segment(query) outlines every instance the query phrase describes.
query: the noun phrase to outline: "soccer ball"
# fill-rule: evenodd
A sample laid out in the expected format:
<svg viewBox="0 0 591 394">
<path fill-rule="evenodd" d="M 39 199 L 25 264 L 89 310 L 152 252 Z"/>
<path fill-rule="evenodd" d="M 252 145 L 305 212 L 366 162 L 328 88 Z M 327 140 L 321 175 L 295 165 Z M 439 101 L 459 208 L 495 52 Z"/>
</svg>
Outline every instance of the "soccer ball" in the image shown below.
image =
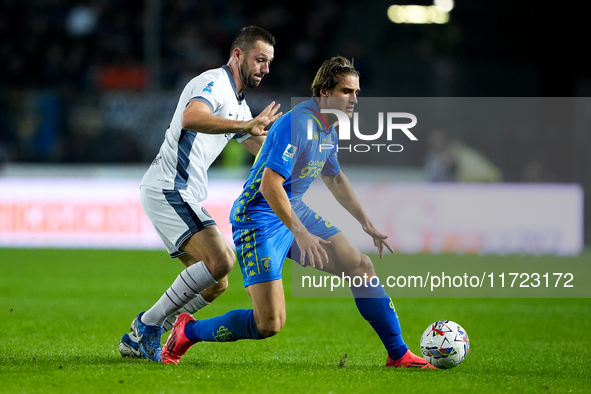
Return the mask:
<svg viewBox="0 0 591 394">
<path fill-rule="evenodd" d="M 431 324 L 424 332 L 421 338 L 420 343 L 421 351 L 423 356 L 429 363 L 437 368 L 444 369 L 454 368 L 463 362 L 469 352 L 470 344 L 466 331 L 458 324 L 452 321 L 446 320 L 442 320 Z"/>
</svg>

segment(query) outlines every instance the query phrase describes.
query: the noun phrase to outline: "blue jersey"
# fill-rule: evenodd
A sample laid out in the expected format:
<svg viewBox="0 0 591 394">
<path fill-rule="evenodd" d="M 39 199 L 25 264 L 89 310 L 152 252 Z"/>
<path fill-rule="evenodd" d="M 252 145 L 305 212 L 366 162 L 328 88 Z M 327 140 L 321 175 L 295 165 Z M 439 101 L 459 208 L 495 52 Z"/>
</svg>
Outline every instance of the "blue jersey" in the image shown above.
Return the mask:
<svg viewBox="0 0 591 394">
<path fill-rule="evenodd" d="M 297 105 L 273 124 L 251 170 L 250 175 L 239 198 L 234 202 L 231 215 L 231 222 L 234 227 L 245 228 L 259 227 L 263 223 L 279 220 L 259 190 L 264 169 L 269 168 L 282 175 L 285 179 L 283 186 L 289 197 L 292 206 L 295 212 L 305 208 L 302 198 L 314 180 L 321 174 L 327 176 L 337 176 L 340 172 L 340 168 L 337 158 L 337 142 L 338 137 L 334 125 L 327 129 L 314 98 Z M 312 138 L 309 139 L 308 130 L 309 120 L 311 120 Z"/>
</svg>

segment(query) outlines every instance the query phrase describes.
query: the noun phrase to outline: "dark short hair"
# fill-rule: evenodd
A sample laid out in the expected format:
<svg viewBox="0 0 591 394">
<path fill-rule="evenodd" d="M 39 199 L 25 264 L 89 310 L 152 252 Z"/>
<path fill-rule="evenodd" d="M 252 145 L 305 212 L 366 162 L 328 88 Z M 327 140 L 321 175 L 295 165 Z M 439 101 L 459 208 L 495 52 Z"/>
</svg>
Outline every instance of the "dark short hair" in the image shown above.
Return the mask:
<svg viewBox="0 0 591 394">
<path fill-rule="evenodd" d="M 257 26 L 249 26 L 242 28 L 234 39 L 231 45 L 230 52 L 231 57 L 235 48 L 239 48 L 246 52 L 253 48 L 255 43 L 260 40 L 274 47 L 276 41 L 274 36 L 264 29 Z"/>
<path fill-rule="evenodd" d="M 344 77 L 351 75 L 354 76 L 359 77 L 359 73 L 354 67 L 352 63 L 347 59 L 341 56 L 337 56 L 325 61 L 324 61 L 317 73 L 311 86 L 313 97 L 320 97 L 321 90 L 325 90 L 332 91 Z"/>
</svg>

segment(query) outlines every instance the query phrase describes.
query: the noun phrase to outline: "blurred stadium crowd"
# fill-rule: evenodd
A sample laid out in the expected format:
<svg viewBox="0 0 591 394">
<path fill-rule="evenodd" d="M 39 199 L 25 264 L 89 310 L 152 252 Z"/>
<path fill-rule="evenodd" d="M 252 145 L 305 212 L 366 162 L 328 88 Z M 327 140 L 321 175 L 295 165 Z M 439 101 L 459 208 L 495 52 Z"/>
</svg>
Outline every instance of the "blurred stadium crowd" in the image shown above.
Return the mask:
<svg viewBox="0 0 591 394">
<path fill-rule="evenodd" d="M 285 60 L 273 64 L 273 70 L 256 93 L 277 92 L 307 94 L 316 67 L 322 60 L 331 41 L 324 38 L 335 28 L 341 9 L 335 0 L 304 1 L 287 8 L 270 1 L 257 2 L 256 6 L 237 0 L 196 1 L 190 0 L 163 1 L 159 0 L 34 0 L 25 2 L 6 0 L 0 3 L 0 107 L 0 162 L 141 162 L 151 160 L 177 100 L 175 92 L 194 76 L 207 69 L 218 67 L 227 62 L 231 40 L 241 27 L 250 24 L 263 26 L 274 34 L 278 41 L 276 56 Z M 155 71 L 148 58 L 155 47 L 159 68 Z M 149 32 L 154 30 L 158 33 L 149 41 Z M 253 111 L 260 110 L 255 101 Z M 159 26 L 149 26 L 156 20 Z"/>
<path fill-rule="evenodd" d="M 148 87 L 149 76 L 145 61 L 145 33 L 150 22 L 146 14 L 148 0 L 33 0 L 25 2 L 14 0 L 0 1 L 0 54 L 4 60 L 0 65 L 0 83 L 3 88 L 60 88 L 68 91 L 124 89 L 141 90 Z M 309 1 L 298 2 L 298 6 L 286 8 L 269 1 L 257 2 L 256 8 L 240 0 L 175 0 L 156 2 L 161 27 L 158 42 L 149 44 L 160 46 L 162 68 L 159 80 L 154 85 L 162 89 L 174 89 L 185 84 L 187 79 L 209 68 L 218 67 L 227 61 L 230 42 L 239 29 L 248 24 L 261 25 L 273 32 L 280 44 L 276 51 L 282 54 L 292 51 L 294 63 L 280 62 L 273 72 L 276 76 L 264 84 L 264 89 L 277 89 L 288 86 L 292 91 L 300 78 L 293 82 L 293 76 L 302 75 L 302 80 L 307 81 L 304 69 L 314 60 L 321 60 L 325 51 L 324 44 L 329 42 L 325 38 L 334 27 L 341 9 L 335 0 Z"/>
</svg>

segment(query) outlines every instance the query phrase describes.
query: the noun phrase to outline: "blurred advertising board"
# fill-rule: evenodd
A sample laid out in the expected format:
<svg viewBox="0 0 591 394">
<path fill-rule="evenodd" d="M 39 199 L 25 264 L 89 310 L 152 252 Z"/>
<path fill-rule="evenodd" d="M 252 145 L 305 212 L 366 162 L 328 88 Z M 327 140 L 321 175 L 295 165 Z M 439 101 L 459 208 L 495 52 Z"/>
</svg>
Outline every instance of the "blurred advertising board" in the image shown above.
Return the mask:
<svg viewBox="0 0 591 394">
<path fill-rule="evenodd" d="M 354 191 L 377 229 L 387 234 L 392 246 L 398 251 L 409 253 L 434 252 L 493 254 L 541 254 L 576 255 L 583 249 L 583 190 L 578 184 L 470 184 L 386 183 L 354 182 Z M 139 180 L 122 180 L 59 178 L 0 178 L 0 247 L 110 248 L 133 249 L 163 249 L 162 243 L 142 209 L 139 200 Z M 365 252 L 374 251 L 373 241 L 363 231 L 360 226 L 334 199 L 321 182 L 315 182 L 304 199 L 313 209 L 333 225 L 337 226 Z M 204 206 L 214 219 L 232 246 L 231 228 L 228 219 L 232 203 L 242 189 L 243 181 L 210 181 L 209 196 Z"/>
<path fill-rule="evenodd" d="M 542 254 L 575 255 L 583 250 L 583 190 L 579 185 L 565 184 L 455 183 L 415 183 L 411 184 L 371 183 L 353 183 L 358 198 L 377 229 L 388 235 L 389 242 L 396 250 L 408 253 L 432 252 L 437 253 L 520 254 Z M 334 200 L 322 185 L 316 184 L 304 199 L 310 206 L 332 224 L 337 226 L 365 252 L 375 249 L 371 238 L 365 234 L 359 225 L 341 207 L 334 204 Z"/>
<path fill-rule="evenodd" d="M 139 180 L 132 180 L 24 178 L 0 179 L 0 247 L 44 247 L 89 248 L 154 249 L 163 249 L 163 244 L 143 210 L 139 198 Z M 213 217 L 228 240 L 232 242 L 230 225 L 228 221 L 229 212 L 234 199 L 241 191 L 242 183 L 234 181 L 214 183 L 210 189 L 208 203 L 203 205 Z"/>
</svg>

